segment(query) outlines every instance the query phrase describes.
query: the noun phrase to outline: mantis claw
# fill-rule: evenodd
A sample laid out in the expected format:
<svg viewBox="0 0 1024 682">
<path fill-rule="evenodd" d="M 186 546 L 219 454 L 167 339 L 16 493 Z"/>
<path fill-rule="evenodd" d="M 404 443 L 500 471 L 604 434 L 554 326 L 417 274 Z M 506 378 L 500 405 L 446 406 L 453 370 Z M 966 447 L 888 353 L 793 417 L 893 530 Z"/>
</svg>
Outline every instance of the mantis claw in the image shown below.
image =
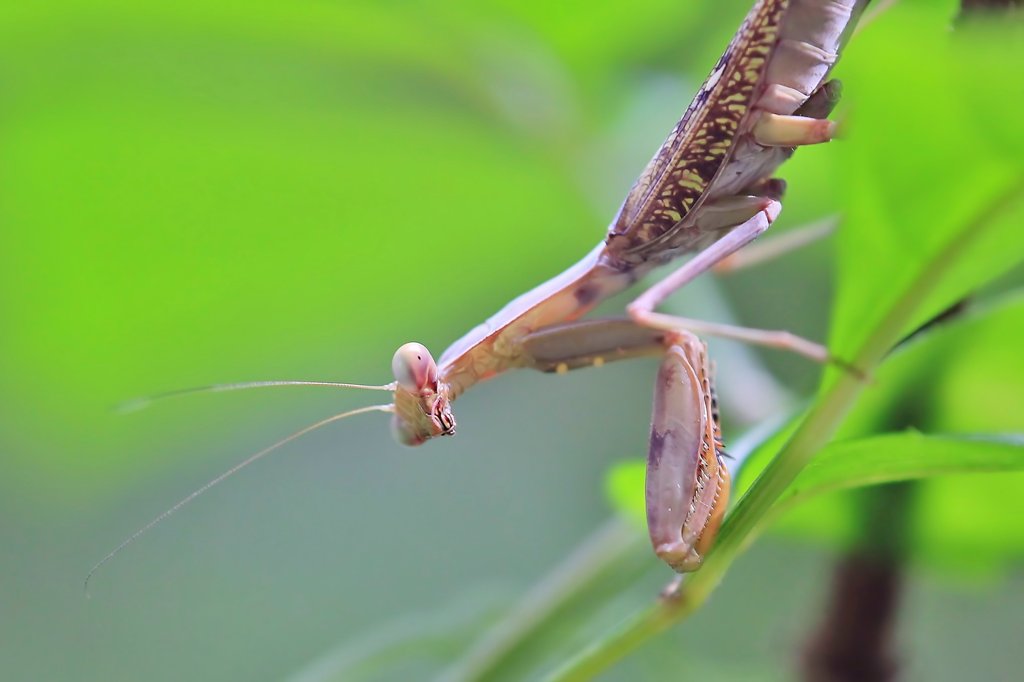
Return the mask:
<svg viewBox="0 0 1024 682">
<path fill-rule="evenodd" d="M 684 580 L 684 575 L 677 575 L 661 592 L 659 596 L 662 601 L 674 603 L 681 603 L 683 598 L 682 587 Z"/>
</svg>

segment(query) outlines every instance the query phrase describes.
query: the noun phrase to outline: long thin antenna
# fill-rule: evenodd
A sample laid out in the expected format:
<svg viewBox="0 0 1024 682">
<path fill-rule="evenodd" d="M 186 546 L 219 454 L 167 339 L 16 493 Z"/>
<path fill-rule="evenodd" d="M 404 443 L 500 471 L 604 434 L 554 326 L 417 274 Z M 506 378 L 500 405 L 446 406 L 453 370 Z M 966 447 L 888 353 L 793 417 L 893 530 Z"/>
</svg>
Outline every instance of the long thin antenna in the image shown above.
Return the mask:
<svg viewBox="0 0 1024 682">
<path fill-rule="evenodd" d="M 290 380 L 268 380 L 260 381 L 217 384 L 206 386 L 178 389 L 137 398 L 122 403 L 115 408 L 115 412 L 124 413 L 137 411 L 145 408 L 156 401 L 181 396 L 199 393 L 223 392 L 255 388 L 285 386 L 322 386 L 387 391 L 394 391 L 397 386 L 397 381 L 382 385 L 367 385 L 338 382 Z"/>
<path fill-rule="evenodd" d="M 325 425 L 356 415 L 373 411 L 392 412 L 394 407 L 390 404 L 362 407 L 331 416 L 299 430 L 252 455 L 206 483 L 141 527 L 112 550 L 90 569 L 83 583 L 83 589 L 87 599 L 89 595 L 88 588 L 90 580 L 97 570 L 144 534 L 196 498 L 242 469 L 262 458 L 282 446 Z"/>
</svg>

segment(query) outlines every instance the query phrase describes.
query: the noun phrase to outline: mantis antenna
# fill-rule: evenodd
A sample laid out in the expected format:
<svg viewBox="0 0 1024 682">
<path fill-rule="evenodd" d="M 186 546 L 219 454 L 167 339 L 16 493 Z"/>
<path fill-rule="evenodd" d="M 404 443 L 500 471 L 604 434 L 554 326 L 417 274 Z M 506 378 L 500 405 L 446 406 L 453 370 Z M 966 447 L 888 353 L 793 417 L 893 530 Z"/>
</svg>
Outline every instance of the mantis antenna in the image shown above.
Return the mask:
<svg viewBox="0 0 1024 682">
<path fill-rule="evenodd" d="M 147 408 L 154 402 L 176 397 L 201 393 L 211 393 L 280 386 L 324 386 L 386 391 L 394 391 L 397 385 L 397 381 L 382 385 L 366 385 L 340 382 L 318 381 L 284 380 L 265 380 L 261 381 L 216 384 L 207 386 L 178 389 L 137 398 L 127 401 L 116 406 L 115 411 L 119 413 L 129 413 Z"/>
<path fill-rule="evenodd" d="M 305 427 L 293 433 L 250 456 L 209 481 L 163 512 L 129 536 L 92 567 L 86 576 L 83 585 L 84 595 L 89 596 L 88 588 L 90 580 L 96 571 L 147 532 L 193 500 L 221 482 L 284 445 L 302 436 L 331 423 L 356 415 L 374 411 L 393 412 L 394 408 L 392 404 L 382 404 L 358 408 L 328 417 Z M 281 385 L 291 383 L 308 384 L 324 382 L 255 382 L 256 385 Z M 158 396 L 161 397 L 210 389 L 187 389 Z M 216 390 L 230 390 L 249 386 L 238 384 L 229 384 L 232 388 L 210 387 Z M 353 386 L 348 384 L 340 384 L 346 386 Z"/>
</svg>

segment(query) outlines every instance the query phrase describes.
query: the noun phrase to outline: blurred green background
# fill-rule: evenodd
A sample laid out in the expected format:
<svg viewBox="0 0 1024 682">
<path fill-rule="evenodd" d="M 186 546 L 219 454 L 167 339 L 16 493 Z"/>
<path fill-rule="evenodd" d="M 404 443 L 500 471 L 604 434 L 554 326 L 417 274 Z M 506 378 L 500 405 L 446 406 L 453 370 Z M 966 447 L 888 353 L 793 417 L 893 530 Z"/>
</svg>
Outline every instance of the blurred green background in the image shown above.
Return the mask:
<svg viewBox="0 0 1024 682">
<path fill-rule="evenodd" d="M 146 521 L 247 454 L 314 420 L 380 398 L 328 389 L 282 389 L 176 400 L 124 417 L 109 408 L 138 394 L 214 382 L 282 378 L 385 382 L 395 347 L 416 339 L 439 355 L 445 346 L 513 297 L 571 264 L 596 243 L 631 183 L 673 124 L 749 7 L 749 1 L 612 3 L 468 2 L 291 3 L 123 2 L 95 0 L 0 8 L 0 377 L 0 678 L 15 680 L 270 680 L 295 675 L 338 646 L 355 657 L 408 629 L 440 632 L 467 613 L 492 614 L 545 573 L 610 515 L 602 481 L 610 463 L 644 453 L 654 363 L 641 361 L 557 378 L 520 372 L 480 386 L 456 404 L 460 435 L 413 450 L 394 445 L 382 415 L 361 417 L 304 438 L 191 504 L 102 569 L 85 599 L 81 583 L 90 566 Z M 768 538 L 743 558 L 704 614 L 642 650 L 607 679 L 635 679 L 678 667 L 708 679 L 785 679 L 825 595 L 832 556 L 827 549 Z M 1018 569 L 965 578 L 923 568 L 912 576 L 898 638 L 915 680 L 1006 679 L 1017 669 L 1024 580 Z M 833 242 L 827 241 L 748 273 L 696 284 L 673 303 L 686 314 L 827 337 Z M 819 369 L 790 357 L 712 342 L 730 435 L 780 413 L 813 390 Z M 778 231 L 834 216 L 841 192 L 836 173 L 840 143 L 800 152 L 781 172 L 791 185 Z M 649 599 L 669 576 L 643 549 L 637 556 L 638 583 L 607 606 L 602 617 L 611 621 Z M 442 641 L 392 679 L 412 679 L 458 655 L 460 644 Z M 853 42 L 847 60 L 867 59 Z M 952 16 L 953 2 L 934 10 Z"/>
</svg>

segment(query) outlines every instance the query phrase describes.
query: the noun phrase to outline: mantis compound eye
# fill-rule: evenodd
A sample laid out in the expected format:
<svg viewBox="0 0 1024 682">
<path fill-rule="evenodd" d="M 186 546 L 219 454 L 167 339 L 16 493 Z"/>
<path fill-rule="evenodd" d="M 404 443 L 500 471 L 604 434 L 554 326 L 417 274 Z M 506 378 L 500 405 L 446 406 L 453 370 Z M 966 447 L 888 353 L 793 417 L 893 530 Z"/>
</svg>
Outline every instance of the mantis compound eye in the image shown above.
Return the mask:
<svg viewBox="0 0 1024 682">
<path fill-rule="evenodd" d="M 392 369 L 396 380 L 403 389 L 413 393 L 419 393 L 423 388 L 436 386 L 437 378 L 437 367 L 433 358 L 424 345 L 412 342 L 403 345 L 396 352 L 392 361 Z"/>
</svg>

